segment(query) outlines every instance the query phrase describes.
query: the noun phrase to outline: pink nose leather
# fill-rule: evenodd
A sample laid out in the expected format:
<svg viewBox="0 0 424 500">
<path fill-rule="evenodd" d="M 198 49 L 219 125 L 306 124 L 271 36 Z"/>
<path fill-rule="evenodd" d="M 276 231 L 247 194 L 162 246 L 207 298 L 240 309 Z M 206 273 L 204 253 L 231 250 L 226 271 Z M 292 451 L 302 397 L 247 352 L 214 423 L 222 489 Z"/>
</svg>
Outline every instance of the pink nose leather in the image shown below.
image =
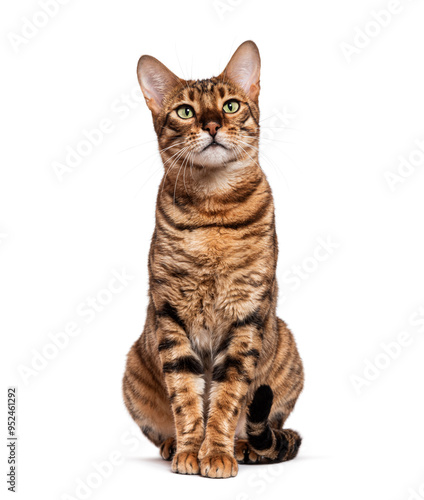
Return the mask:
<svg viewBox="0 0 424 500">
<path fill-rule="evenodd" d="M 214 122 L 208 122 L 204 128 L 204 129 L 208 131 L 212 137 L 215 137 L 216 134 L 218 129 L 220 128 L 220 125 L 218 123 Z"/>
</svg>

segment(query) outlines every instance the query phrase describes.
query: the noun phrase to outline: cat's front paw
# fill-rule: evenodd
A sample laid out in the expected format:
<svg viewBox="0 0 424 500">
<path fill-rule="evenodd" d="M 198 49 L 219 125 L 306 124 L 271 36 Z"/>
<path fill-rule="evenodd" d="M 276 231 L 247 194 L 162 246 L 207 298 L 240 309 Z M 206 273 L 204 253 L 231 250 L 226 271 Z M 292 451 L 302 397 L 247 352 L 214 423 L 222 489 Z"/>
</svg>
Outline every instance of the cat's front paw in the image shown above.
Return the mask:
<svg viewBox="0 0 424 500">
<path fill-rule="evenodd" d="M 198 457 L 197 453 L 191 452 L 181 452 L 175 454 L 173 459 L 171 468 L 173 472 L 181 474 L 199 474 L 199 468 Z"/>
<path fill-rule="evenodd" d="M 222 453 L 217 454 L 210 454 L 205 456 L 200 462 L 200 472 L 202 476 L 212 478 L 227 478 L 236 476 L 238 471 L 238 465 L 233 455 Z"/>
</svg>

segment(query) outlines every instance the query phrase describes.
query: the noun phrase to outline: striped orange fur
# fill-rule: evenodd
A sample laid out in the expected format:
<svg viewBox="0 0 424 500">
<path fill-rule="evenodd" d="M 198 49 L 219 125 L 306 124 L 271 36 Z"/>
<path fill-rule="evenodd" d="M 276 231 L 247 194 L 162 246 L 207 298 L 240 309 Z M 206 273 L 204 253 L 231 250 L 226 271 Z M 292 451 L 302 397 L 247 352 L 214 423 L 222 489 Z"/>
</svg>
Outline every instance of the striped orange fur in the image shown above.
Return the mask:
<svg viewBox="0 0 424 500">
<path fill-rule="evenodd" d="M 283 424 L 291 412 L 303 387 L 303 369 L 293 336 L 283 321 L 276 316 L 277 286 L 275 274 L 278 254 L 273 199 L 269 184 L 259 165 L 259 89 L 260 57 L 256 45 L 249 40 L 239 47 L 220 76 L 206 80 L 181 80 L 153 57 L 143 55 L 138 64 L 138 79 L 151 112 L 165 170 L 157 198 L 155 227 L 149 257 L 149 303 L 144 331 L 129 352 L 123 383 L 124 399 L 129 412 L 146 436 L 159 447 L 162 458 L 172 461 L 173 472 L 211 477 L 230 477 L 237 474 L 238 462 L 282 461 L 294 458 L 300 445 L 301 438 L 295 431 L 283 429 Z"/>
</svg>

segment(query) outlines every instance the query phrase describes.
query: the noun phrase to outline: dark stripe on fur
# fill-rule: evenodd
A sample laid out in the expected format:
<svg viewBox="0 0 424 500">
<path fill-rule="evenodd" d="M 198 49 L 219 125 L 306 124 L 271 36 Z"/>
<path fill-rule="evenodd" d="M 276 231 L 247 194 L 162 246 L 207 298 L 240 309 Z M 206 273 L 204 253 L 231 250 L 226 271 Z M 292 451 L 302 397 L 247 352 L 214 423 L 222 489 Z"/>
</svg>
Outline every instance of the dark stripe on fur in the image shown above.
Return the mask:
<svg viewBox="0 0 424 500">
<path fill-rule="evenodd" d="M 271 448 L 273 440 L 273 435 L 269 426 L 266 426 L 264 430 L 258 435 L 249 435 L 249 444 L 256 450 L 260 452 L 267 449 Z"/>
<path fill-rule="evenodd" d="M 158 349 L 160 351 L 167 350 L 179 345 L 179 342 L 177 340 L 173 339 L 165 339 L 159 344 Z"/>
<path fill-rule="evenodd" d="M 243 364 L 241 360 L 230 356 L 228 356 L 223 363 L 214 367 L 212 375 L 212 381 L 217 382 L 224 382 L 227 378 L 229 368 L 235 368 L 239 375 L 245 375 L 245 371 L 243 369 Z"/>
<path fill-rule="evenodd" d="M 248 420 L 253 423 L 267 422 L 269 416 L 273 401 L 273 393 L 271 388 L 267 385 L 261 385 L 256 391 L 253 398 L 252 402 L 249 407 Z"/>
<path fill-rule="evenodd" d="M 289 429 L 280 430 L 271 428 L 268 420 L 273 400 L 273 393 L 270 387 L 266 385 L 262 385 L 256 390 L 253 400 L 249 407 L 247 417 L 247 432 L 249 444 L 258 454 L 267 458 L 274 462 L 280 462 L 293 459 L 297 454 L 302 440 L 298 433 Z"/>
<path fill-rule="evenodd" d="M 261 310 L 257 309 L 243 319 L 238 319 L 233 325 L 235 328 L 249 325 L 253 325 L 259 328 L 263 326 L 263 320 L 261 316 L 260 311 Z"/>
<path fill-rule="evenodd" d="M 160 317 L 168 317 L 182 328 L 184 329 L 185 327 L 184 323 L 179 316 L 175 308 L 169 302 L 165 302 L 161 309 L 157 312 L 157 316 Z"/>
<path fill-rule="evenodd" d="M 173 227 L 178 230 L 182 231 L 187 230 L 191 232 L 197 229 L 203 228 L 220 227 L 228 229 L 238 229 L 259 222 L 263 218 L 266 213 L 269 206 L 270 200 L 269 196 L 266 201 L 252 216 L 247 219 L 230 223 L 214 223 L 194 225 L 175 222 L 166 212 L 162 204 L 159 204 L 158 207 L 159 212 L 169 225 Z"/>
<path fill-rule="evenodd" d="M 195 358 L 191 356 L 185 356 L 187 357 L 182 357 L 174 361 L 164 363 L 163 368 L 163 373 L 182 372 L 186 372 L 193 373 L 199 375 L 203 373 L 203 368 L 201 363 Z"/>
</svg>

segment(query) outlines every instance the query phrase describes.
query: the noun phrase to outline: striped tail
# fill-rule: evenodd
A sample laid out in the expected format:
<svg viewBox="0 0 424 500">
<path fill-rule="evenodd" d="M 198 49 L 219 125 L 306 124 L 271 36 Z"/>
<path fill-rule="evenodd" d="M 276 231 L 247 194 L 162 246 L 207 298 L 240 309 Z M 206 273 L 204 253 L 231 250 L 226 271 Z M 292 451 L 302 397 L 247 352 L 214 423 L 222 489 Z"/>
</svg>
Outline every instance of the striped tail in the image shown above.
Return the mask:
<svg viewBox="0 0 424 500">
<path fill-rule="evenodd" d="M 247 434 L 249 444 L 257 454 L 274 462 L 281 462 L 290 460 L 296 457 L 302 440 L 301 436 L 295 431 L 288 429 L 275 429 L 270 426 L 268 419 L 273 401 L 273 390 L 267 385 L 262 385 L 255 392 L 252 402 L 249 407 L 247 417 Z"/>
</svg>

